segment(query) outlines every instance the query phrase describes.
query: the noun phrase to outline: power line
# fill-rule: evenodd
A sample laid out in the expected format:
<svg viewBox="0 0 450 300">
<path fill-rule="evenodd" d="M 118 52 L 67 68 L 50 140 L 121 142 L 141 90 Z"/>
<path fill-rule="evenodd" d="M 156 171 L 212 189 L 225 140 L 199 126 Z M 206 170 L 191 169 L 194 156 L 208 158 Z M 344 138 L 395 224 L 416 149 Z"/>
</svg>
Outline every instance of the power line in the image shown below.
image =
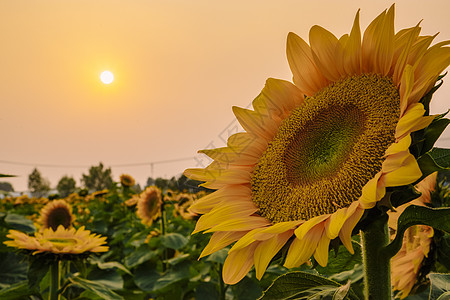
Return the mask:
<svg viewBox="0 0 450 300">
<path fill-rule="evenodd" d="M 51 164 L 31 163 L 12 161 L 0 160 L 0 163 L 16 165 L 28 166 L 37 167 L 60 168 L 88 168 L 92 166 L 84 165 L 71 165 Z M 174 162 L 192 160 L 195 158 L 193 157 L 186 157 L 184 158 L 179 158 L 166 160 L 162 160 L 150 162 L 133 163 L 121 164 L 117 164 L 109 165 L 109 167 L 122 167 L 145 166 L 152 166 L 158 164 L 170 163 Z"/>
</svg>

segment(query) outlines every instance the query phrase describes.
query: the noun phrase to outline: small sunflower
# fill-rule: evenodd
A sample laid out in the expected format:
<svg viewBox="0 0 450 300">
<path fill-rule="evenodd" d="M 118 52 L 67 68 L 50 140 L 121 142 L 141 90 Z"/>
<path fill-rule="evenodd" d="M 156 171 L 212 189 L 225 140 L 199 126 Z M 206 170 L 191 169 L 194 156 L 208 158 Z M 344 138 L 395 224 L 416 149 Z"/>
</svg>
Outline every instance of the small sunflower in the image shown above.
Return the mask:
<svg viewBox="0 0 450 300">
<path fill-rule="evenodd" d="M 3 242 L 8 246 L 33 251 L 33 254 L 42 253 L 65 254 L 81 254 L 89 252 L 104 252 L 108 251 L 108 246 L 106 246 L 106 237 L 101 237 L 100 235 L 92 234 L 89 230 L 85 230 L 84 226 L 77 230 L 74 228 L 67 229 L 60 225 L 55 231 L 51 228 L 44 229 L 43 233 L 36 232 L 34 237 L 16 230 L 10 230 L 7 237 L 13 240 Z"/>
<path fill-rule="evenodd" d="M 135 184 L 135 179 L 130 175 L 126 174 L 122 174 L 120 177 L 120 182 L 123 187 L 133 187 Z"/>
<path fill-rule="evenodd" d="M 61 224 L 65 228 L 71 227 L 76 217 L 72 213 L 72 207 L 65 200 L 59 199 L 61 200 L 54 200 L 48 203 L 41 209 L 40 214 L 39 223 L 42 225 L 42 229 L 51 228 L 56 231 Z"/>
<path fill-rule="evenodd" d="M 195 231 L 213 232 L 212 238 L 200 256 L 206 256 L 236 241 L 228 253 L 223 270 L 224 282 L 234 284 L 241 280 L 254 265 L 258 280 L 262 277 L 271 260 L 280 249 L 291 240 L 284 265 L 289 268 L 301 266 L 312 256 L 322 266 L 327 265 L 330 240 L 338 237 L 349 251 L 353 253 L 351 238 L 352 231 L 366 209 L 372 208 L 385 196 L 386 188 L 406 185 L 416 182 L 422 175 L 416 157 L 410 153 L 411 134 L 428 126 L 436 116 L 429 116 L 420 100 L 434 85 L 440 74 L 450 64 L 450 48 L 444 47 L 448 41 L 429 47 L 435 36 L 420 36 L 420 25 L 394 32 L 394 5 L 373 20 L 362 36 L 359 25 L 359 10 L 356 15 L 351 33 L 338 38 L 322 27 L 314 26 L 310 29 L 309 44 L 291 32 L 287 39 L 287 58 L 292 71 L 294 84 L 282 80 L 268 79 L 263 90 L 253 102 L 253 110 L 233 107 L 234 114 L 246 132 L 230 136 L 226 147 L 199 151 L 215 160 L 207 167 L 185 170 L 186 177 L 206 182 L 201 186 L 218 190 L 199 200 L 191 207 L 192 211 L 202 215 L 197 223 Z"/>
<path fill-rule="evenodd" d="M 178 195 L 174 207 L 173 214 L 175 217 L 180 216 L 184 219 L 186 220 L 190 220 L 197 216 L 197 214 L 193 212 L 190 211 L 190 206 L 193 204 L 194 200 L 192 195 L 184 193 Z"/>
<path fill-rule="evenodd" d="M 400 291 L 400 298 L 402 299 L 408 296 L 417 281 L 417 277 L 424 259 L 427 257 L 430 250 L 430 245 L 434 235 L 434 231 L 432 227 L 424 225 L 415 225 L 410 227 L 406 230 L 403 239 L 402 249 L 391 259 L 392 284 L 395 290 Z M 419 198 L 398 207 L 395 212 L 389 212 L 389 227 L 396 233 L 398 218 L 409 205 L 417 205 L 422 206 L 431 203 L 431 194 L 435 189 L 436 185 L 437 173 L 433 173 L 420 182 L 416 187 L 421 194 Z M 390 237 L 394 238 L 395 234 Z"/>
<path fill-rule="evenodd" d="M 129 206 L 134 206 L 138 203 L 140 196 L 135 194 L 136 195 L 134 195 L 129 199 L 124 202 L 125 205 L 131 207 Z"/>
<path fill-rule="evenodd" d="M 140 195 L 137 204 L 137 210 L 136 214 L 141 220 L 143 224 L 150 226 L 153 222 L 155 220 L 161 215 L 161 208 L 162 202 L 161 191 L 156 187 L 151 186 L 146 188 Z"/>
</svg>

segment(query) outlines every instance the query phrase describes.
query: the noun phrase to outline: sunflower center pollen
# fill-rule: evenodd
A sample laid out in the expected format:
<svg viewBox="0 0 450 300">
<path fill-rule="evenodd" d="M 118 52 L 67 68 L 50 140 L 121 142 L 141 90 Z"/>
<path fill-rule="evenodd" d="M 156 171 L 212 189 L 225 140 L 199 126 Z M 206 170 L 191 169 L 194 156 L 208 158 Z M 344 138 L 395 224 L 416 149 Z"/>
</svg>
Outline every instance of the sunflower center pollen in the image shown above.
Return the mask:
<svg viewBox="0 0 450 300">
<path fill-rule="evenodd" d="M 309 98 L 292 112 L 281 124 L 275 137 L 261 157 L 252 175 L 252 200 L 260 208 L 260 214 L 275 223 L 284 221 L 307 220 L 318 215 L 332 213 L 340 208 L 349 206 L 361 196 L 363 186 L 380 170 L 385 150 L 393 141 L 400 110 L 400 99 L 398 91 L 391 79 L 377 75 L 364 74 L 346 78 L 330 85 Z"/>
</svg>

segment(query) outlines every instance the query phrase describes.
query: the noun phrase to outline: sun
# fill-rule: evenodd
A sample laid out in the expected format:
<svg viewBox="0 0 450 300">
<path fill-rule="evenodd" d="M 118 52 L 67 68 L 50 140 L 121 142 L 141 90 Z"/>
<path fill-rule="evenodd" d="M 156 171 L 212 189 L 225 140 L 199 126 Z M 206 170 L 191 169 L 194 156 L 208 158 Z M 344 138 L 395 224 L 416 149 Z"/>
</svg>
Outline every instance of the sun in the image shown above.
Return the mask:
<svg viewBox="0 0 450 300">
<path fill-rule="evenodd" d="M 109 84 L 113 82 L 114 78 L 114 77 L 113 73 L 107 70 L 106 70 L 102 72 L 100 76 L 100 80 L 105 84 Z"/>
</svg>

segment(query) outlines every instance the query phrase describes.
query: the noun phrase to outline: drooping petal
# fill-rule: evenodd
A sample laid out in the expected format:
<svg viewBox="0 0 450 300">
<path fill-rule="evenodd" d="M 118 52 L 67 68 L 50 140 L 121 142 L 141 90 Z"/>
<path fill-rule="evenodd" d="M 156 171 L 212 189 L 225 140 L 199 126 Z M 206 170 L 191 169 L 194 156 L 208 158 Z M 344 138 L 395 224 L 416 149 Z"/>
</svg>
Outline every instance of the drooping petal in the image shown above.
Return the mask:
<svg viewBox="0 0 450 300">
<path fill-rule="evenodd" d="M 419 179 L 422 175 L 421 169 L 418 165 L 417 161 L 413 155 L 409 154 L 407 158 L 402 161 L 402 165 L 397 169 L 389 173 L 383 175 L 386 187 L 407 185 L 408 184 L 413 183 Z"/>
<path fill-rule="evenodd" d="M 358 207 L 353 214 L 348 217 L 341 229 L 339 233 L 339 237 L 343 244 L 351 254 L 355 254 L 352 246 L 351 238 L 352 232 L 354 228 L 362 216 L 365 210 L 359 207 Z"/>
<path fill-rule="evenodd" d="M 199 258 L 199 259 L 215 252 L 227 246 L 243 237 L 246 233 L 247 232 L 239 231 L 235 232 L 231 231 L 229 232 L 214 232 L 209 242 L 205 248 L 203 250 Z"/>
<path fill-rule="evenodd" d="M 247 247 L 234 252 L 229 254 L 226 259 L 223 266 L 223 279 L 225 283 L 230 285 L 235 284 L 241 280 L 250 270 L 252 267 L 254 262 L 253 257 L 255 250 L 259 243 L 254 243 Z"/>
<path fill-rule="evenodd" d="M 284 265 L 285 267 L 290 268 L 298 267 L 309 259 L 313 254 L 322 236 L 324 229 L 323 224 L 317 224 L 306 233 L 302 239 L 296 238 L 294 240 L 289 248 Z"/>
<path fill-rule="evenodd" d="M 272 238 L 264 241 L 260 243 L 255 250 L 254 258 L 254 262 L 256 274 L 256 278 L 260 280 L 262 277 L 269 264 L 272 259 L 285 244 L 293 234 L 293 230 L 292 230 L 276 235 Z"/>
</svg>

